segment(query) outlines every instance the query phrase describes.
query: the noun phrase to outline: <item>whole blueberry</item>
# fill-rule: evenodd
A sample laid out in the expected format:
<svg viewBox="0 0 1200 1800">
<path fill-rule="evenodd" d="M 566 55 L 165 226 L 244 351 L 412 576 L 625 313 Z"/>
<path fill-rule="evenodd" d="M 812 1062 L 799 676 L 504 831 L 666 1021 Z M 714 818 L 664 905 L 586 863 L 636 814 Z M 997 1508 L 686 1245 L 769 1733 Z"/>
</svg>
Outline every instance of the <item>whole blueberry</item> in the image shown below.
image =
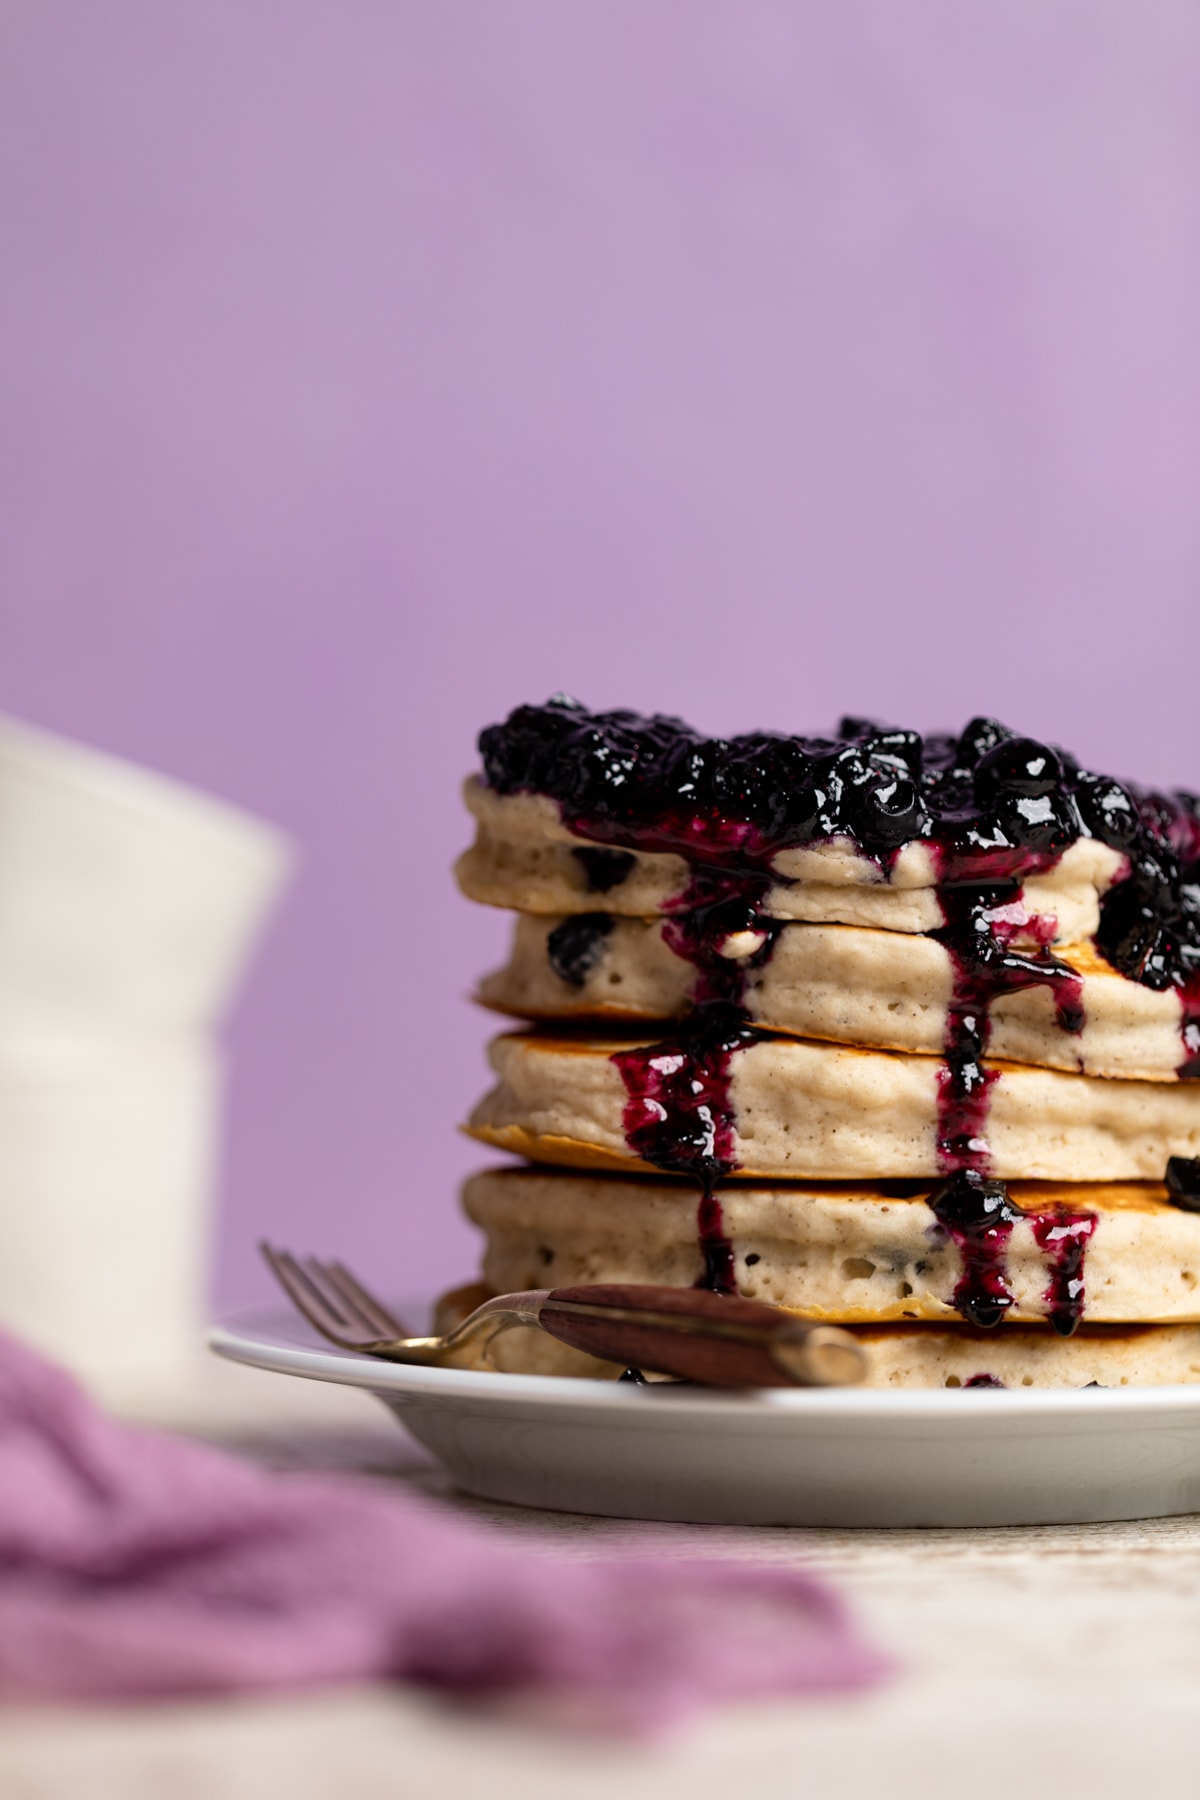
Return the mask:
<svg viewBox="0 0 1200 1800">
<path fill-rule="evenodd" d="M 921 734 L 912 730 L 887 728 L 877 731 L 867 741 L 867 746 L 873 760 L 887 760 L 903 766 L 914 776 L 919 775 L 923 763 L 924 743 Z"/>
<path fill-rule="evenodd" d="M 839 738 L 862 748 L 872 761 L 884 761 L 904 766 L 912 775 L 920 772 L 924 745 L 921 734 L 915 731 L 885 726 L 867 718 L 847 714 L 839 721 L 838 732 Z"/>
<path fill-rule="evenodd" d="M 844 800 L 848 823 L 862 842 L 873 848 L 892 849 L 919 834 L 927 821 L 927 815 L 919 791 L 913 782 L 898 773 L 890 771 L 885 773 L 874 773 L 862 785 L 850 788 Z"/>
<path fill-rule="evenodd" d="M 1023 1216 L 1022 1210 L 1011 1198 L 1006 1182 L 987 1177 L 973 1170 L 961 1170 L 952 1175 L 944 1185 L 928 1197 L 928 1204 L 942 1225 L 965 1236 L 972 1237 L 1015 1222 Z"/>
<path fill-rule="evenodd" d="M 986 809 L 1003 796 L 1038 799 L 1054 794 L 1062 786 L 1063 772 L 1061 760 L 1053 748 L 1030 738 L 1010 738 L 995 745 L 980 758 L 974 771 L 974 790 L 977 803 Z"/>
<path fill-rule="evenodd" d="M 1106 777 L 1081 771 L 1075 783 L 1075 797 L 1083 822 L 1092 836 L 1116 849 L 1127 850 L 1137 838 L 1140 822 L 1136 803 L 1123 784 Z"/>
<path fill-rule="evenodd" d="M 547 936 L 547 956 L 552 969 L 564 983 L 573 988 L 582 988 L 602 957 L 606 941 L 612 931 L 613 921 L 610 915 L 598 912 L 570 916 L 559 923 Z"/>
<path fill-rule="evenodd" d="M 1200 1212 L 1200 1158 L 1171 1157 L 1168 1162 L 1165 1176 L 1169 1203 L 1185 1211 Z"/>
<path fill-rule="evenodd" d="M 957 742 L 955 759 L 957 766 L 966 770 L 973 770 L 982 757 L 1003 741 L 1011 739 L 1014 735 L 1010 728 L 994 718 L 980 716 L 972 719 L 963 730 Z"/>
<path fill-rule="evenodd" d="M 1057 856 L 1063 853 L 1080 835 L 1079 819 L 1070 796 L 1062 793 L 1034 796 L 1008 792 L 1001 794 L 987 809 L 988 815 L 999 827 L 1009 842 L 1040 854 Z"/>
</svg>

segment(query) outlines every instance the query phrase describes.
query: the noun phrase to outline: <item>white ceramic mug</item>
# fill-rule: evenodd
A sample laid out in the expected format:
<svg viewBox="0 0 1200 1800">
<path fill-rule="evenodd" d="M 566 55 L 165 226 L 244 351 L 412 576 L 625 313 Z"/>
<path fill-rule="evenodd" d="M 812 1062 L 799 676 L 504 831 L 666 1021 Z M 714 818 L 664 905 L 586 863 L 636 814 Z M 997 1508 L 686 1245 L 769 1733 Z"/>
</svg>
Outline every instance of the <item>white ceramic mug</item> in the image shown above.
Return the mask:
<svg viewBox="0 0 1200 1800">
<path fill-rule="evenodd" d="M 286 878 L 291 854 L 281 833 L 222 803 L 111 757 L 0 718 L 0 1321 L 69 1363 L 109 1398 L 169 1388 L 199 1356 L 219 1132 L 220 1055 L 212 1038 L 263 923 Z"/>
<path fill-rule="evenodd" d="M 161 1038 L 78 1048 L 0 1049 L 0 1321 L 71 1366 L 101 1392 L 118 1396 L 169 1387 L 195 1361 L 203 1323 L 212 1191 L 219 1138 L 221 1060 L 219 1051 L 203 1038 Z"/>
<path fill-rule="evenodd" d="M 0 1040 L 203 1029 L 221 1018 L 257 934 L 282 887 L 291 861 L 287 840 L 280 832 L 229 806 L 130 764 L 0 717 Z"/>
</svg>

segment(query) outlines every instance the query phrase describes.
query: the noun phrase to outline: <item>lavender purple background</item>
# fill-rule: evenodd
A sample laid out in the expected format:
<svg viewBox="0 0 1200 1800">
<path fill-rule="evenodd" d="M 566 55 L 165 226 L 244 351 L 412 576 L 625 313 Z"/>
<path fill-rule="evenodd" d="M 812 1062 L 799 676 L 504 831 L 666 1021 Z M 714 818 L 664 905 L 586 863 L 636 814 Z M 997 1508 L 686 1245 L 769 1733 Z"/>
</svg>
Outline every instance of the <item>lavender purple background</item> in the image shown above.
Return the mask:
<svg viewBox="0 0 1200 1800">
<path fill-rule="evenodd" d="M 307 864 L 241 1004 L 219 1279 L 224 1301 L 264 1290 L 250 1247 L 258 1233 L 343 1250 L 404 1288 L 468 1276 L 476 1251 L 451 1199 L 457 1176 L 479 1158 L 453 1128 L 483 1083 L 483 1023 L 462 996 L 502 948 L 504 920 L 458 900 L 447 870 L 467 831 L 455 794 L 479 724 L 562 686 L 591 702 L 683 711 L 708 728 L 820 727 L 846 708 L 942 726 L 991 709 L 1114 770 L 1200 785 L 1200 508 L 1200 11 L 1188 0 L 858 0 L 828 8 L 782 0 L 213 0 L 166 7 L 158 0 L 9 0 L 0 22 L 4 521 L 0 541 L 0 705 L 238 799 L 294 829 Z"/>
</svg>

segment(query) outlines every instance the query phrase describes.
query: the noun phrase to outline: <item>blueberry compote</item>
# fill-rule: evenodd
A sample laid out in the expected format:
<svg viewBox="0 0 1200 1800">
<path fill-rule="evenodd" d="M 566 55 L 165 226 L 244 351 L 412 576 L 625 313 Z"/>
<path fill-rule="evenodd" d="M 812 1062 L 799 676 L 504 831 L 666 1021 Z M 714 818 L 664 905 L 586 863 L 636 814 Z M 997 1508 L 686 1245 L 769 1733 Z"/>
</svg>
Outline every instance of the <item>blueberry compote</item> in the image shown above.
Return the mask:
<svg viewBox="0 0 1200 1800">
<path fill-rule="evenodd" d="M 694 865 L 687 886 L 672 907 L 662 927 L 663 940 L 676 955 L 694 965 L 699 973 L 690 998 L 697 1009 L 717 1004 L 743 1008 L 748 975 L 769 962 L 782 922 L 766 914 L 763 906 L 772 881 L 766 871 L 726 870 L 708 865 Z"/>
<path fill-rule="evenodd" d="M 644 1161 L 667 1172 L 690 1176 L 701 1185 L 697 1224 L 704 1271 L 697 1285 L 722 1294 L 736 1292 L 733 1245 L 725 1234 L 721 1205 L 715 1190 L 718 1180 L 736 1166 L 734 1151 L 735 1124 L 730 1096 L 730 1066 L 734 1053 L 759 1037 L 734 1008 L 714 1004 L 700 1012 L 688 1026 L 666 1042 L 617 1052 L 613 1057 L 627 1090 L 623 1127 L 629 1149 Z"/>
<path fill-rule="evenodd" d="M 709 1286 L 733 1291 L 733 1253 L 723 1230 L 714 1183 L 734 1166 L 728 1064 L 745 1041 L 745 977 L 769 958 L 778 928 L 767 913 L 778 852 L 835 838 L 849 839 L 888 879 L 905 844 L 923 842 L 932 857 L 955 979 L 940 1084 L 938 1152 L 943 1169 L 982 1175 L 988 1166 L 987 1111 L 996 1072 L 985 1067 L 991 1002 L 998 994 L 1037 984 L 1052 988 L 1060 1028 L 1077 1033 L 1083 1024 L 1079 982 L 1048 950 L 1018 954 L 1012 940 L 1031 933 L 1019 882 L 1054 865 L 1079 838 L 1094 837 L 1122 855 L 1124 873 L 1104 897 L 1096 946 L 1118 972 L 1151 988 L 1178 990 L 1182 1015 L 1182 1075 L 1200 1076 L 1200 801 L 1188 794 L 1152 795 L 1083 769 L 1066 753 L 979 716 L 958 735 L 923 735 L 848 716 L 828 738 L 762 732 L 708 739 L 678 718 L 620 710 L 594 713 L 561 693 L 542 706 L 523 706 L 479 735 L 486 782 L 497 794 L 536 793 L 555 799 L 567 828 L 590 842 L 575 848 L 590 892 L 607 893 L 628 878 L 635 852 L 673 853 L 688 864 L 688 883 L 667 909 L 665 940 L 698 969 L 694 1026 L 676 1040 L 618 1056 L 627 1088 L 626 1133 L 631 1149 L 655 1166 L 692 1175 L 702 1184 L 699 1231 Z M 947 1224 L 971 1253 L 963 1305 L 995 1322 L 1011 1303 L 1002 1275 L 1003 1250 L 1016 1213 L 986 1209 L 977 1226 Z M 1070 1330 L 1087 1233 L 1052 1239 L 1061 1268 L 1047 1296 L 1055 1324 Z"/>
<path fill-rule="evenodd" d="M 1036 1242 L 1048 1259 L 1051 1276 L 1043 1297 L 1047 1304 L 1047 1316 L 1054 1329 L 1062 1336 L 1072 1335 L 1082 1318 L 1085 1304 L 1084 1266 L 1087 1247 L 1097 1223 L 1096 1214 L 1087 1211 L 1057 1206 L 1029 1216 Z"/>
<path fill-rule="evenodd" d="M 1049 867 L 1078 838 L 1092 835 L 1127 855 L 1143 880 L 1138 897 L 1193 947 L 1198 901 L 1180 902 L 1177 887 L 1200 880 L 1194 865 L 1200 857 L 1200 820 L 1195 797 L 1146 795 L 1084 770 L 1066 753 L 1015 733 L 995 719 L 975 718 L 957 737 L 888 728 L 866 719 L 846 717 L 829 737 L 757 732 L 721 739 L 705 738 L 679 718 L 621 710 L 593 713 L 564 694 L 541 706 L 522 706 L 478 739 L 488 785 L 497 793 L 536 792 L 556 799 L 567 826 L 597 843 L 634 851 L 672 852 L 694 863 L 765 869 L 779 850 L 845 835 L 886 871 L 905 842 L 922 839 L 933 847 L 944 882 L 996 883 Z M 1157 949 L 1170 962 L 1174 948 L 1163 941 Z"/>
<path fill-rule="evenodd" d="M 1010 1199 L 1007 1186 L 970 1169 L 957 1172 L 940 1190 L 929 1196 L 928 1203 L 942 1231 L 953 1241 L 961 1257 L 961 1273 L 952 1297 L 952 1303 L 968 1323 L 985 1329 L 998 1325 L 1015 1302 L 1007 1277 L 1007 1251 L 1014 1224 L 1023 1213 Z"/>
<path fill-rule="evenodd" d="M 569 828 L 600 845 L 681 855 L 694 867 L 765 873 L 780 850 L 844 835 L 887 874 L 905 843 L 922 840 L 930 847 L 943 885 L 994 885 L 1047 869 L 1080 837 L 1097 838 L 1127 857 L 1128 873 L 1106 896 L 1098 942 L 1113 967 L 1146 985 L 1191 990 L 1191 1061 L 1200 1054 L 1200 801 L 1190 794 L 1145 793 L 1083 769 L 1067 754 L 987 718 L 974 718 L 957 737 L 888 728 L 866 719 L 846 717 L 831 737 L 756 732 L 718 740 L 704 737 L 679 718 L 620 710 L 594 713 L 564 694 L 541 706 L 523 706 L 479 735 L 486 780 L 496 793 L 537 792 L 555 799 Z M 600 876 L 595 891 L 629 873 L 623 865 Z"/>
<path fill-rule="evenodd" d="M 1081 978 L 1043 946 L 1030 953 L 1011 948 L 1025 916 L 1016 883 L 987 888 L 943 887 L 939 895 L 946 926 L 931 934 L 943 943 L 950 957 L 954 978 L 944 1037 L 944 1063 L 939 1071 L 937 1152 L 943 1169 L 987 1169 L 989 1152 L 986 1131 L 989 1095 L 998 1073 L 984 1065 L 991 1034 L 990 1004 L 1002 994 L 1047 985 L 1053 995 L 1058 1028 L 1076 1036 L 1085 1025 Z"/>
<path fill-rule="evenodd" d="M 975 1170 L 961 1170 L 927 1200 L 940 1229 L 958 1248 L 962 1269 L 951 1302 L 969 1324 L 985 1329 L 999 1325 L 1015 1302 L 1008 1278 L 1007 1255 L 1013 1228 L 1019 1220 L 1027 1220 L 1049 1267 L 1049 1281 L 1043 1293 L 1048 1321 L 1059 1335 L 1071 1336 L 1083 1317 L 1085 1302 L 1084 1267 L 1087 1247 L 1098 1222 L 1095 1213 L 1056 1204 L 1034 1213 L 1017 1206 L 1004 1182 L 988 1179 Z"/>
</svg>

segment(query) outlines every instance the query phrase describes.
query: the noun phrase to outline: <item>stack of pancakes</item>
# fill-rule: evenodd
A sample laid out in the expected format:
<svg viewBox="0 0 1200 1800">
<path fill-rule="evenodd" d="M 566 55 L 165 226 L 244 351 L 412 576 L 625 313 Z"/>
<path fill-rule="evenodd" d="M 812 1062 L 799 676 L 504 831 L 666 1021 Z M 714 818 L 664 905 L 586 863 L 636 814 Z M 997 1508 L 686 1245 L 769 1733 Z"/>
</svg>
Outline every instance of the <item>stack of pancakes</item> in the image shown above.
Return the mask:
<svg viewBox="0 0 1200 1800">
<path fill-rule="evenodd" d="M 493 1292 L 607 1280 L 696 1285 L 761 1299 L 859 1332 L 875 1385 L 1114 1385 L 1200 1379 L 1200 1080 L 1200 910 L 1200 813 L 1190 794 L 1147 794 L 1084 770 L 1068 755 L 979 718 L 954 739 L 845 720 L 834 737 L 704 739 L 678 720 L 590 712 L 561 696 L 482 733 L 484 773 L 466 784 L 478 837 L 457 868 L 466 894 L 518 912 L 510 961 L 481 986 L 483 1002 L 530 1024 L 491 1045 L 497 1084 L 472 1113 L 471 1134 L 528 1162 L 471 1179 L 465 1209 L 487 1236 L 484 1281 Z M 531 1333 L 500 1340 L 496 1359 L 511 1368 L 618 1374 Z"/>
</svg>

